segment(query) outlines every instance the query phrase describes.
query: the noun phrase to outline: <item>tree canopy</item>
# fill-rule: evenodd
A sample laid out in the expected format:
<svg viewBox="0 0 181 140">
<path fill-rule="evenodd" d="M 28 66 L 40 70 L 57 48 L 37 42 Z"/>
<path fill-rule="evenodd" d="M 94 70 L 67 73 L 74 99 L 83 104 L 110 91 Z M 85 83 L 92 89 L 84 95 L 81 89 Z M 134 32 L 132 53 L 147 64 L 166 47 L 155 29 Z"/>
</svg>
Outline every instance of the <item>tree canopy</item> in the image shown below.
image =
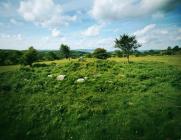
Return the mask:
<svg viewBox="0 0 181 140">
<path fill-rule="evenodd" d="M 129 56 L 131 52 L 135 50 L 139 47 L 141 47 L 141 45 L 137 42 L 136 37 L 137 36 L 130 36 L 126 34 L 124 34 L 119 37 L 121 38 L 116 39 L 115 42 L 115 48 L 117 48 L 121 49 L 126 56 L 128 60 L 128 64 L 129 62 Z"/>
<path fill-rule="evenodd" d="M 32 63 L 36 61 L 37 59 L 38 61 L 38 53 L 36 49 L 35 49 L 31 46 L 24 54 L 22 57 L 22 64 L 27 65 L 33 66 L 32 65 Z"/>
<path fill-rule="evenodd" d="M 106 50 L 103 48 L 98 48 L 94 50 L 93 55 L 95 57 L 99 59 L 107 59 L 108 58 L 108 54 Z"/>
<path fill-rule="evenodd" d="M 68 58 L 70 57 L 70 49 L 68 45 L 62 44 L 61 44 L 60 48 L 60 52 L 63 56 L 63 57 L 67 59 Z"/>
</svg>

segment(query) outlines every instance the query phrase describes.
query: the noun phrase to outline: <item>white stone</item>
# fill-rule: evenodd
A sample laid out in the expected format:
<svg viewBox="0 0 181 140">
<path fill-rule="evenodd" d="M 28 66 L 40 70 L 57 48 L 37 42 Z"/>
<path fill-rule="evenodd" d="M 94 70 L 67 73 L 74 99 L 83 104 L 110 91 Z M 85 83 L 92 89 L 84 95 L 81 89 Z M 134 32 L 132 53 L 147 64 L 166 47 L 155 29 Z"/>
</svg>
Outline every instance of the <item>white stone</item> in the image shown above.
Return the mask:
<svg viewBox="0 0 181 140">
<path fill-rule="evenodd" d="M 113 83 L 113 81 L 109 80 L 110 81 L 106 81 L 109 83 Z"/>
<path fill-rule="evenodd" d="M 83 57 L 81 57 L 80 56 L 79 61 L 83 62 L 81 61 L 84 61 Z"/>
<path fill-rule="evenodd" d="M 66 75 L 59 75 L 59 77 L 58 75 L 56 79 L 61 81 L 64 80 L 65 76 Z"/>
<path fill-rule="evenodd" d="M 25 78 L 24 81 L 28 82 L 29 80 Z"/>
<path fill-rule="evenodd" d="M 89 77 L 84 77 L 85 80 L 89 79 L 87 78 Z"/>
<path fill-rule="evenodd" d="M 76 82 L 78 83 L 82 83 L 86 81 L 85 80 L 84 78 L 80 78 L 79 79 L 78 78 Z"/>
<path fill-rule="evenodd" d="M 49 78 L 52 78 L 54 76 L 52 75 L 48 75 Z"/>
</svg>

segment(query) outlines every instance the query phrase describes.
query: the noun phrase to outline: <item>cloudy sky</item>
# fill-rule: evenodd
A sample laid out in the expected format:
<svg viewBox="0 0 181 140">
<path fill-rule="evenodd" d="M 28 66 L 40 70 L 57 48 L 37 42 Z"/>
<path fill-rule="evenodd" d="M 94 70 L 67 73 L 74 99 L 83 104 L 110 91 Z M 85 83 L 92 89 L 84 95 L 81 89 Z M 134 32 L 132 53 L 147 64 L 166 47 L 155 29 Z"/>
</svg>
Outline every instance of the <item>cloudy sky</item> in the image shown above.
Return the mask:
<svg viewBox="0 0 181 140">
<path fill-rule="evenodd" d="M 0 49 L 20 49 L 18 50 L 26 49 L 30 46 L 33 46 L 37 49 L 45 50 L 46 49 L 59 49 L 60 44 L 63 43 L 67 44 L 73 49 L 94 49 L 98 47 L 102 47 L 113 51 L 114 42 L 115 38 L 124 33 L 136 36 L 139 42 L 143 45 L 141 49 L 163 49 L 169 46 L 181 45 L 181 4 L 180 0 L 0 0 Z"/>
</svg>

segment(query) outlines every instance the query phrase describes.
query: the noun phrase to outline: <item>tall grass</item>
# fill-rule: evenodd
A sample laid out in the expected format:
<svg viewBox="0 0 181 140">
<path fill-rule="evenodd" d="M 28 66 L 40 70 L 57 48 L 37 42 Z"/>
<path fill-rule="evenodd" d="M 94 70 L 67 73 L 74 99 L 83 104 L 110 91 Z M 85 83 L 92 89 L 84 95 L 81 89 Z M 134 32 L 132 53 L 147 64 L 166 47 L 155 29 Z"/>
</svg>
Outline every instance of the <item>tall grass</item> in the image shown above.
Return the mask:
<svg viewBox="0 0 181 140">
<path fill-rule="evenodd" d="M 94 60 L 82 62 L 74 61 L 65 61 L 65 63 L 58 64 L 35 65 L 31 68 L 27 67 L 22 67 L 18 70 L 13 72 L 0 73 L 0 78 L 0 139 L 59 139 L 90 140 L 110 139 L 139 140 L 151 140 L 156 139 L 161 140 L 165 139 L 178 140 L 181 138 L 180 132 L 181 128 L 181 112 L 180 108 L 181 104 L 181 71 L 175 66 L 159 62 L 132 62 L 131 64 L 116 62 L 120 59 L 113 59 L 109 60 Z M 75 83 L 76 80 L 85 76 L 89 78 L 83 83 Z M 67 75 L 63 81 L 57 81 L 56 76 L 62 74 Z M 50 73 L 54 77 L 47 77 Z"/>
</svg>

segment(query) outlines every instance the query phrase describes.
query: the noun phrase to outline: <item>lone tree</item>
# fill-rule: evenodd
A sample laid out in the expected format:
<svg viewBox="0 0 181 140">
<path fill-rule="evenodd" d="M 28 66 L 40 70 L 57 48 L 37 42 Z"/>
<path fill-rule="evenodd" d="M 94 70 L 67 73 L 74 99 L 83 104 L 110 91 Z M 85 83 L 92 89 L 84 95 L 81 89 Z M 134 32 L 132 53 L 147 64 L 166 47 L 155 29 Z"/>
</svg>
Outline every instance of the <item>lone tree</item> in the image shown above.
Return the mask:
<svg viewBox="0 0 181 140">
<path fill-rule="evenodd" d="M 109 56 L 107 52 L 104 48 L 98 48 L 94 50 L 93 55 L 95 57 L 99 59 L 107 59 Z"/>
<path fill-rule="evenodd" d="M 173 46 L 173 51 L 176 52 L 180 50 L 179 46 L 177 44 L 174 48 Z"/>
<path fill-rule="evenodd" d="M 168 46 L 166 54 L 168 55 L 172 55 L 173 53 L 173 51 L 171 47 L 169 46 Z"/>
<path fill-rule="evenodd" d="M 32 66 L 33 62 L 36 62 L 34 61 L 38 60 L 38 54 L 37 50 L 32 47 L 34 46 L 32 46 L 23 54 L 22 59 L 22 64 L 24 65 L 28 65 Z"/>
<path fill-rule="evenodd" d="M 134 52 L 138 47 L 142 47 L 141 46 L 137 41 L 135 36 L 131 36 L 124 34 L 120 36 L 120 38 L 115 40 L 115 46 L 113 47 L 121 49 L 126 56 L 127 58 L 129 64 L 129 56 L 133 50 Z"/>
<path fill-rule="evenodd" d="M 63 56 L 64 58 L 68 59 L 70 56 L 70 49 L 67 45 L 63 44 L 61 44 L 60 48 L 60 52 Z"/>
</svg>

